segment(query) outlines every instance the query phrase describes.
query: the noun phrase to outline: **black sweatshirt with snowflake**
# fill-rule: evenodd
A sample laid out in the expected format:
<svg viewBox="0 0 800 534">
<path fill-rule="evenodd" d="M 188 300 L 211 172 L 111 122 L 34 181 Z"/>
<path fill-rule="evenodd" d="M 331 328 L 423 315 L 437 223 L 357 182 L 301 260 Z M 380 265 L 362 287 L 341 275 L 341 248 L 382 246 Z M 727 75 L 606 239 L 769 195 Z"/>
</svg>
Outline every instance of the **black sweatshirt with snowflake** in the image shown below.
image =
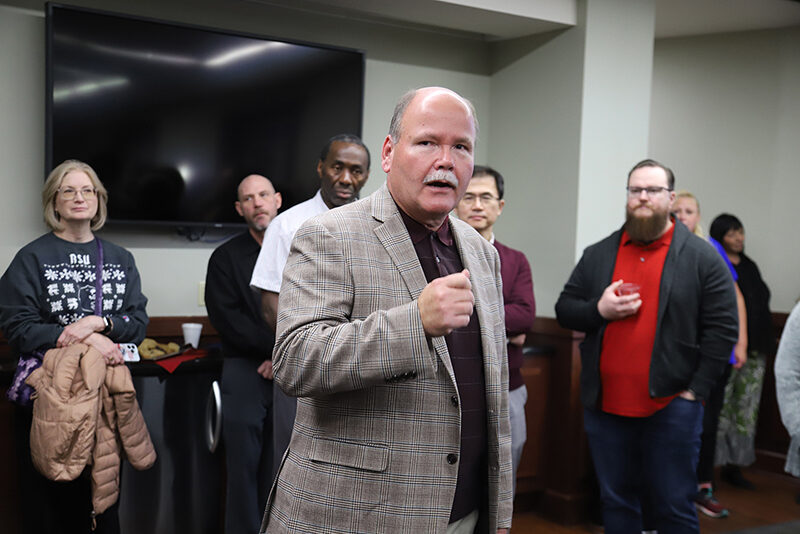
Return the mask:
<svg viewBox="0 0 800 534">
<path fill-rule="evenodd" d="M 15 353 L 26 353 L 53 348 L 64 327 L 87 315 L 95 315 L 97 263 L 99 250 L 96 239 L 86 243 L 73 243 L 48 233 L 28 244 L 17 253 L 0 280 L 0 327 Z M 123 248 L 102 239 L 103 253 L 101 315 L 112 319 L 113 329 L 107 335 L 114 342 L 139 344 L 144 337 L 148 321 L 146 310 L 147 298 L 141 293 L 141 281 L 132 254 Z"/>
</svg>

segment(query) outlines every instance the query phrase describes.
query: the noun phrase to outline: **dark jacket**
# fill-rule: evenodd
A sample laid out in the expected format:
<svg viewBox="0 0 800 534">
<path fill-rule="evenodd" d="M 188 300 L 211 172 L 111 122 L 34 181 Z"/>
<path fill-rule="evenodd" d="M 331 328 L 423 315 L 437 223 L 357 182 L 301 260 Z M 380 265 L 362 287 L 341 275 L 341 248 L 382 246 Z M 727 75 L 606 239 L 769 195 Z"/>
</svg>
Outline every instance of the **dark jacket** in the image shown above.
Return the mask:
<svg viewBox="0 0 800 534">
<path fill-rule="evenodd" d="M 748 351 L 757 351 L 763 354 L 770 354 L 776 349 L 775 337 L 773 332 L 771 312 L 769 306 L 771 293 L 763 279 L 757 266 L 749 257 L 742 253 L 739 264 L 733 265 L 738 275 L 738 284 L 744 298 L 746 308 L 748 335 Z"/>
<path fill-rule="evenodd" d="M 666 397 L 690 388 L 699 398 L 706 398 L 724 369 L 738 334 L 738 324 L 736 299 L 732 277 L 719 254 L 705 241 L 691 234 L 684 225 L 676 223 L 672 241 L 665 260 L 661 281 L 655 340 L 650 367 L 649 390 L 651 397 Z M 599 367 L 603 336 L 607 322 L 599 313 L 597 304 L 605 288 L 611 284 L 618 249 L 622 233 L 621 228 L 605 239 L 587 248 L 565 286 L 556 305 L 557 319 L 563 327 L 585 332 L 587 337 L 581 344 L 582 367 L 581 376 L 582 401 L 586 407 L 595 408 L 599 405 L 601 388 Z"/>
<path fill-rule="evenodd" d="M 247 230 L 218 247 L 210 257 L 207 270 L 205 292 L 205 301 L 210 322 L 219 333 L 222 341 L 224 356 L 252 359 L 260 362 L 271 358 L 274 341 L 274 334 L 263 319 L 260 293 L 251 289 L 249 284 L 254 266 L 261 247 Z"/>
</svg>

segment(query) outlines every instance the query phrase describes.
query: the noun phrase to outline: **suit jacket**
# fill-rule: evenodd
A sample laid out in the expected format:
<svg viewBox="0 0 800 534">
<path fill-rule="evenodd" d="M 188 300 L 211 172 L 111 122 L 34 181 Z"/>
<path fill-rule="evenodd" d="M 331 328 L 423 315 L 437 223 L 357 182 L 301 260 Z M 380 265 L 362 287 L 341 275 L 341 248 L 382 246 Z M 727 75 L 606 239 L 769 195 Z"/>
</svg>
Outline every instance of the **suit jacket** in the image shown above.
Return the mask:
<svg viewBox="0 0 800 534">
<path fill-rule="evenodd" d="M 288 394 L 299 398 L 293 434 L 267 505 L 262 532 L 446 532 L 457 480 L 458 462 L 451 463 L 460 446 L 460 403 L 454 374 L 444 337 L 426 338 L 416 301 L 427 282 L 399 211 L 385 185 L 369 197 L 311 219 L 296 232 L 280 293 L 276 344 L 273 356 L 276 383 Z M 488 429 L 487 504 L 484 516 L 490 532 L 510 526 L 512 503 L 507 361 L 499 258 L 493 247 L 464 222 L 449 218 L 463 264 L 470 272 L 483 345 Z"/>
<path fill-rule="evenodd" d="M 649 390 L 651 397 L 667 397 L 691 388 L 699 398 L 706 398 L 727 365 L 729 355 L 738 337 L 738 322 L 735 292 L 730 273 L 719 255 L 709 243 L 690 233 L 684 225 L 675 220 L 675 231 L 664 264 L 660 283 L 657 322 L 649 376 Z M 621 228 L 605 239 L 587 248 L 564 288 L 556 304 L 556 316 L 563 327 L 586 332 L 586 338 L 581 344 L 581 398 L 586 407 L 597 408 L 601 392 L 599 368 L 603 336 L 607 322 L 599 313 L 597 304 L 605 288 L 611 283 L 622 232 Z"/>
</svg>

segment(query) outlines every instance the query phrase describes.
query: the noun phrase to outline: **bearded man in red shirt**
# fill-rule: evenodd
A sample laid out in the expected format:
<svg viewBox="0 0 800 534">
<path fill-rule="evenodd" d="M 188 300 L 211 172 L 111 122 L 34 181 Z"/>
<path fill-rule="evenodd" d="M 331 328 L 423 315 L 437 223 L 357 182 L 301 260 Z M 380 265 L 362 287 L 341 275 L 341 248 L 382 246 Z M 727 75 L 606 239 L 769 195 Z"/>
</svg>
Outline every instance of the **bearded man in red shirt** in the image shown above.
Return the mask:
<svg viewBox="0 0 800 534">
<path fill-rule="evenodd" d="M 642 532 L 642 506 L 650 510 L 652 527 L 661 532 L 700 532 L 693 499 L 697 489 L 696 470 L 702 429 L 703 410 L 702 401 L 723 371 L 738 334 L 735 295 L 730 273 L 717 252 L 670 215 L 670 207 L 675 195 L 673 171 L 654 160 L 644 160 L 633 167 L 628 176 L 625 226 L 607 238 L 587 248 L 556 303 L 557 318 L 562 326 L 587 333 L 581 348 L 582 364 L 581 379 L 584 422 L 601 491 L 606 534 Z"/>
</svg>

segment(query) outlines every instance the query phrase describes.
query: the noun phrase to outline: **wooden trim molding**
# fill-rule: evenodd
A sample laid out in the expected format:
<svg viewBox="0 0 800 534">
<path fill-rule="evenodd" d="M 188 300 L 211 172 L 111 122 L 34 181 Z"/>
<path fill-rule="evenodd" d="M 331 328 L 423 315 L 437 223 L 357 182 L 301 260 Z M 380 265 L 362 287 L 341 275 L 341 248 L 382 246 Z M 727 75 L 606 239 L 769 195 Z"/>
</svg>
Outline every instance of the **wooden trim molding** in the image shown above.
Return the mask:
<svg viewBox="0 0 800 534">
<path fill-rule="evenodd" d="M 580 356 L 579 345 L 585 335 L 561 327 L 554 318 L 538 317 L 526 340 L 526 347 L 533 349 L 526 352 L 522 371 L 529 395 L 526 410 L 528 437 L 517 478 L 517 494 L 515 498 L 518 509 L 535 509 L 564 525 L 582 522 L 596 503 L 596 492 L 592 487 L 592 469 L 582 420 L 583 408 L 580 399 Z M 773 354 L 767 361 L 767 373 L 759 418 L 759 427 L 756 438 L 757 467 L 781 474 L 789 439 L 778 416 L 774 393 Z M 220 337 L 206 316 L 160 316 L 151 318 L 146 335 L 160 342 L 182 341 L 181 323 L 196 322 L 203 324 L 203 344 L 217 343 Z M 5 363 L 12 371 L 15 363 L 10 361 L 10 351 L 6 340 L 0 335 L 0 364 Z M 788 313 L 772 313 L 776 336 L 781 335 Z"/>
<path fill-rule="evenodd" d="M 774 330 L 778 333 L 782 333 L 784 327 L 790 313 L 780 312 L 771 312 L 772 322 Z"/>
<path fill-rule="evenodd" d="M 582 423 L 583 409 L 580 399 L 580 354 L 579 345 L 585 335 L 559 327 L 555 318 L 538 317 L 526 340 L 526 346 L 547 350 L 529 351 L 538 358 L 547 358 L 547 362 L 526 359 L 525 363 L 530 369 L 525 377 L 529 392 L 526 414 L 528 421 L 528 438 L 517 479 L 517 495 L 515 500 L 520 509 L 533 508 L 562 524 L 572 524 L 584 521 L 597 500 L 596 490 L 592 486 L 593 475 L 587 442 Z M 775 397 L 774 352 L 767 356 L 767 371 L 764 382 L 756 438 L 756 468 L 782 475 L 789 438 L 781 422 Z M 777 311 L 771 315 L 776 339 L 780 337 L 788 315 Z M 535 383 L 540 389 L 531 391 Z"/>
<path fill-rule="evenodd" d="M 203 325 L 202 333 L 203 337 L 210 336 L 218 336 L 217 332 L 211 324 L 207 316 L 160 316 L 158 317 L 151 317 L 147 330 L 147 337 L 157 338 L 172 337 L 183 337 L 181 324 L 185 323 L 199 323 Z"/>
<path fill-rule="evenodd" d="M 537 317 L 531 330 L 530 334 L 545 336 L 550 336 L 559 338 L 574 339 L 582 339 L 585 337 L 584 333 L 571 330 L 561 327 L 555 318 L 545 317 Z M 531 335 L 529 335 L 527 340 L 529 345 Z"/>
<path fill-rule="evenodd" d="M 183 336 L 181 324 L 189 322 L 200 323 L 203 327 L 201 336 L 205 344 L 219 341 L 219 334 L 211 324 L 207 316 L 158 316 L 156 317 L 151 317 L 147 329 L 146 336 L 155 339 L 160 342 L 176 341 L 182 343 Z M 7 362 L 15 367 L 17 361 L 11 362 L 11 351 L 6 338 L 0 334 L 0 363 Z"/>
</svg>

